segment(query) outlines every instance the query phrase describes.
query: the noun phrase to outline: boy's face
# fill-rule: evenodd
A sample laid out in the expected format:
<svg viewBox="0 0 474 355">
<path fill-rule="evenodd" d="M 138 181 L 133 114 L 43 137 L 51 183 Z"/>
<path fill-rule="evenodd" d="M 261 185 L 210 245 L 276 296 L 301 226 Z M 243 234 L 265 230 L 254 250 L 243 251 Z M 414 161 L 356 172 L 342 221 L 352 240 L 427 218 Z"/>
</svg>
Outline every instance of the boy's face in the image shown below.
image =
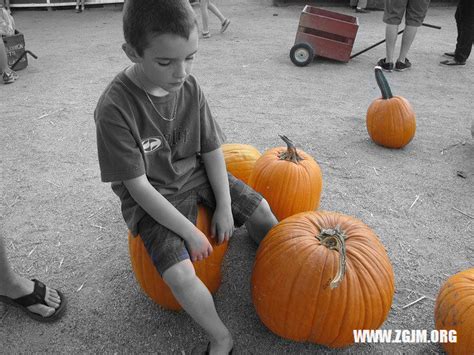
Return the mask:
<svg viewBox="0 0 474 355">
<path fill-rule="evenodd" d="M 143 73 L 150 84 L 155 85 L 169 92 L 178 91 L 191 71 L 194 58 L 198 48 L 198 31 L 196 26 L 191 32 L 188 39 L 172 34 L 163 34 L 151 37 L 149 41 L 149 45 L 143 52 L 143 56 L 138 57 L 138 62 L 142 67 Z"/>
</svg>

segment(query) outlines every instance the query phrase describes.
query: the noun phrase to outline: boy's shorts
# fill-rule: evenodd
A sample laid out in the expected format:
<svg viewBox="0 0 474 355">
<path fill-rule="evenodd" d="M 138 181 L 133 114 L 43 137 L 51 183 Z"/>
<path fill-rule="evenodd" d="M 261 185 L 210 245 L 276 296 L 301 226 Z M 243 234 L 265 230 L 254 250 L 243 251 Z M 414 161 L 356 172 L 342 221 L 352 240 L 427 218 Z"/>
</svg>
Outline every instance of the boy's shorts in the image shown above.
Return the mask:
<svg viewBox="0 0 474 355">
<path fill-rule="evenodd" d="M 151 258 L 158 272 L 162 275 L 168 268 L 181 261 L 190 258 L 183 239 L 177 234 L 157 222 L 147 214 L 138 222 L 138 231 Z M 243 225 L 253 213 L 262 200 L 262 196 L 240 180 L 236 179 L 233 175 L 228 174 L 231 199 L 231 206 L 235 227 L 239 227 Z M 215 210 L 216 203 L 213 191 L 208 182 L 184 193 L 166 197 L 170 203 L 174 205 L 184 216 L 194 224 L 196 224 L 197 217 L 198 203 L 201 203 L 213 210 Z"/>
<path fill-rule="evenodd" d="M 421 26 L 426 15 L 430 2 L 430 0 L 385 0 L 385 9 L 384 13 L 383 20 L 386 24 L 393 25 L 398 25 L 401 23 L 404 13 L 405 15 L 405 21 L 406 25 L 411 26 L 417 27 Z"/>
</svg>

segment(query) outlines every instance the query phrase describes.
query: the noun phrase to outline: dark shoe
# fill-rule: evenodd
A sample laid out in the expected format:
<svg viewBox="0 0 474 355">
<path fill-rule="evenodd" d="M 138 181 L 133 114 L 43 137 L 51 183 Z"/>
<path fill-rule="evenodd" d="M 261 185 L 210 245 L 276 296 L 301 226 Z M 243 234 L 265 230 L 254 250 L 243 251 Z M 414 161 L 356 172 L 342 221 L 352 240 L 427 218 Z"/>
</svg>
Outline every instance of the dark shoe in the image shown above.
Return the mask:
<svg viewBox="0 0 474 355">
<path fill-rule="evenodd" d="M 455 52 L 445 52 L 443 55 L 447 57 L 451 57 L 454 58 L 455 56 Z"/>
<path fill-rule="evenodd" d="M 381 67 L 384 71 L 391 72 L 393 71 L 394 67 L 394 63 L 392 62 L 386 62 L 386 58 L 381 58 L 377 63 L 377 65 Z"/>
<path fill-rule="evenodd" d="M 411 68 L 411 64 L 409 60 L 406 57 L 405 62 L 403 62 L 397 61 L 395 65 L 395 70 L 398 71 L 403 71 L 407 69 Z"/>
<path fill-rule="evenodd" d="M 204 353 L 205 355 L 209 355 L 210 353 L 210 342 L 208 342 L 207 347 Z M 230 355 L 234 354 L 233 353 L 233 348 L 227 353 Z"/>
<path fill-rule="evenodd" d="M 355 12 L 358 13 L 370 13 L 370 11 L 363 8 L 356 7 Z"/>
<path fill-rule="evenodd" d="M 466 62 L 461 62 L 454 59 L 450 59 L 452 60 L 445 60 L 440 62 L 440 64 L 448 66 L 461 66 L 466 64 Z"/>
<path fill-rule="evenodd" d="M 38 321 L 43 322 L 51 322 L 57 320 L 64 312 L 66 305 L 66 298 L 60 291 L 56 290 L 61 300 L 61 304 L 50 317 L 44 317 L 40 314 L 30 311 L 27 307 L 37 304 L 43 304 L 47 305 L 45 301 L 46 291 L 46 286 L 41 282 L 33 278 L 34 285 L 34 289 L 31 294 L 14 299 L 6 296 L 0 296 L 0 302 L 12 305 L 19 308 L 23 311 L 30 317 Z"/>
</svg>

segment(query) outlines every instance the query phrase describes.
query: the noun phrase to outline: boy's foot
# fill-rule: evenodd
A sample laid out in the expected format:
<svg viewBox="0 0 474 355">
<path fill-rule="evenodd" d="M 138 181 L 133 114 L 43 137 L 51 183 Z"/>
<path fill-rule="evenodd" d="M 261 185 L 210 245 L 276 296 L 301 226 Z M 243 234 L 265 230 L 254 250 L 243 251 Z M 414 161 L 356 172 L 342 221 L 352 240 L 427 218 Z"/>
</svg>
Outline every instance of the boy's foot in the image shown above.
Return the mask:
<svg viewBox="0 0 474 355">
<path fill-rule="evenodd" d="M 355 12 L 358 13 L 370 13 L 370 11 L 363 8 L 357 7 L 356 8 Z"/>
<path fill-rule="evenodd" d="M 228 27 L 230 23 L 230 20 L 229 19 L 225 19 L 222 23 L 220 32 L 222 33 L 225 32 Z"/>
<path fill-rule="evenodd" d="M 16 72 L 12 71 L 8 72 L 4 72 L 2 75 L 3 80 L 4 84 L 8 84 L 12 83 L 16 80 L 17 80 L 19 76 L 18 75 Z"/>
<path fill-rule="evenodd" d="M 449 57 L 454 58 L 455 56 L 455 52 L 445 52 L 443 55 L 447 57 Z"/>
<path fill-rule="evenodd" d="M 211 346 L 211 342 L 208 342 L 207 347 L 204 353 L 205 355 L 209 355 L 210 354 Z M 232 355 L 233 353 L 233 346 L 231 346 L 230 350 L 228 350 L 227 354 Z"/>
<path fill-rule="evenodd" d="M 81 9 L 78 7 L 76 7 L 75 10 L 76 13 L 81 13 Z"/>
<path fill-rule="evenodd" d="M 445 60 L 440 62 L 440 64 L 448 66 L 462 66 L 466 64 L 466 62 L 461 62 L 454 59 L 449 59 L 451 60 Z"/>
<path fill-rule="evenodd" d="M 34 279 L 30 280 L 22 277 L 18 277 L 14 285 L 8 289 L 1 290 L 0 298 L 0 302 L 6 303 L 22 309 L 27 315 L 36 320 L 43 322 L 50 322 L 59 318 L 64 312 L 66 305 L 66 300 L 63 294 L 58 291 L 45 286 L 42 282 Z"/>
<path fill-rule="evenodd" d="M 392 62 L 386 62 L 386 58 L 381 58 L 377 63 L 377 65 L 381 67 L 384 71 L 391 72 L 393 71 L 394 67 L 394 63 Z"/>
<path fill-rule="evenodd" d="M 211 36 L 209 31 L 205 32 L 202 33 L 202 37 L 207 39 L 208 38 L 212 37 Z"/>
<path fill-rule="evenodd" d="M 404 62 L 402 62 L 397 60 L 397 61 L 395 65 L 395 70 L 398 71 L 403 71 L 408 69 L 411 68 L 411 63 L 406 57 Z"/>
</svg>

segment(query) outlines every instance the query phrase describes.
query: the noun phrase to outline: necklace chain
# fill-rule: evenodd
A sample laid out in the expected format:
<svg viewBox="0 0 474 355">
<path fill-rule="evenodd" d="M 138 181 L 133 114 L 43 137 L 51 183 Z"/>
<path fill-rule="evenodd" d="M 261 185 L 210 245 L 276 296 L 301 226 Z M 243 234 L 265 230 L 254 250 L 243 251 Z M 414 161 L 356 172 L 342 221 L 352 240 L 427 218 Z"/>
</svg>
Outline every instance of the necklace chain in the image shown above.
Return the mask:
<svg viewBox="0 0 474 355">
<path fill-rule="evenodd" d="M 177 97 L 175 97 L 174 102 L 173 111 L 172 109 L 171 117 L 169 118 L 165 117 L 164 115 L 160 113 L 151 99 L 148 93 L 145 89 L 142 83 L 138 77 L 137 78 L 138 82 L 139 81 L 141 88 L 145 93 L 148 99 L 156 113 L 164 120 L 169 122 L 174 121 L 176 117 L 177 107 Z"/>
</svg>

